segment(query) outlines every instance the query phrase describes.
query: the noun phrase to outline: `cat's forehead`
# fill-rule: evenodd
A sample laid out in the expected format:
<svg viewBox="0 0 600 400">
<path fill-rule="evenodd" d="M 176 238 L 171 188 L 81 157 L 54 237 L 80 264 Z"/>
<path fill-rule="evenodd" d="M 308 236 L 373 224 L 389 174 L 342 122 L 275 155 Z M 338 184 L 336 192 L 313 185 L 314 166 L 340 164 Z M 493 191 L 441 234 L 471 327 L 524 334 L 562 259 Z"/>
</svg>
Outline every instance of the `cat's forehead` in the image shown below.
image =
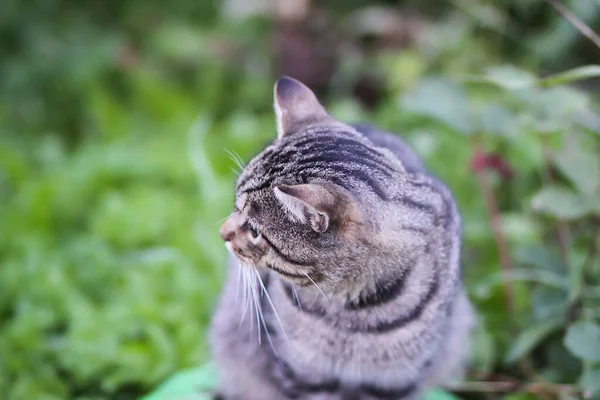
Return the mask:
<svg viewBox="0 0 600 400">
<path fill-rule="evenodd" d="M 240 195 L 236 196 L 235 203 L 235 207 L 237 211 L 242 212 L 246 208 L 248 201 L 248 193 L 241 193 Z"/>
</svg>

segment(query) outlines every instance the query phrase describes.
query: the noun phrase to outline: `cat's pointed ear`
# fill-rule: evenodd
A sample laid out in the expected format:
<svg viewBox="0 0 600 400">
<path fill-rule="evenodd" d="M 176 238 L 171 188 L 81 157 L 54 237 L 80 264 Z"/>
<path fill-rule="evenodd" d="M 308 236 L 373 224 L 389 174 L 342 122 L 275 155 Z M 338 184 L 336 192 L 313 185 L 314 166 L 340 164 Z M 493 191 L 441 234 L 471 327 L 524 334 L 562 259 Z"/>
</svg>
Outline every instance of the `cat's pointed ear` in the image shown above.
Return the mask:
<svg viewBox="0 0 600 400">
<path fill-rule="evenodd" d="M 300 184 L 298 185 L 280 185 L 274 188 L 274 192 L 275 196 L 283 206 L 286 212 L 291 219 L 297 222 L 310 224 L 311 228 L 316 232 L 321 233 L 327 231 L 333 224 L 342 230 L 351 224 L 356 225 L 358 221 L 358 216 L 356 204 L 343 190 L 332 185 L 318 184 Z"/>
<path fill-rule="evenodd" d="M 275 83 L 274 90 L 274 105 L 277 123 L 278 138 L 279 138 L 298 129 L 301 125 L 315 122 L 325 121 L 331 118 L 318 100 L 315 94 L 304 84 L 290 77 L 284 76 Z"/>
</svg>

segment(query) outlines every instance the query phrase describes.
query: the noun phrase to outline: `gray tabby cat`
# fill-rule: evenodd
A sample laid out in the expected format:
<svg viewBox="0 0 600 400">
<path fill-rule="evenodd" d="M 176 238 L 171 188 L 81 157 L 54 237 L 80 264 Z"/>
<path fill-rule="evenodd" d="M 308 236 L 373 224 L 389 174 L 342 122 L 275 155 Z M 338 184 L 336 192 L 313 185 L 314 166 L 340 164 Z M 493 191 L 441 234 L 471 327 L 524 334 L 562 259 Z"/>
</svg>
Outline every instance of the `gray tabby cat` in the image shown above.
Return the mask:
<svg viewBox="0 0 600 400">
<path fill-rule="evenodd" d="M 221 235 L 232 255 L 227 281 L 211 325 L 211 344 L 222 382 L 218 398 L 230 400 L 333 399 L 414 399 L 426 388 L 460 376 L 467 353 L 467 343 L 473 320 L 471 307 L 461 285 L 460 250 L 460 219 L 450 190 L 427 173 L 416 156 L 400 139 L 367 127 L 347 125 L 331 118 L 308 87 L 286 76 L 277 82 L 274 89 L 278 134 L 277 139 L 246 165 L 237 182 L 234 212 L 221 227 Z"/>
</svg>

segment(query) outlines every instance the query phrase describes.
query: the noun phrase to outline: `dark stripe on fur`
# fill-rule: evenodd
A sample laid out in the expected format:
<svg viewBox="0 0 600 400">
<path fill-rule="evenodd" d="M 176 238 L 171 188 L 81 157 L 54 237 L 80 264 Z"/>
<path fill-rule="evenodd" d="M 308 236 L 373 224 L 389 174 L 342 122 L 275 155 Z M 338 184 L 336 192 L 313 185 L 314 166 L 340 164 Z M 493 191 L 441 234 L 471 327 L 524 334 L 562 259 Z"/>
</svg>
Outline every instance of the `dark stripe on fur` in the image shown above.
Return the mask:
<svg viewBox="0 0 600 400">
<path fill-rule="evenodd" d="M 411 384 L 400 388 L 385 388 L 374 385 L 364 384 L 360 387 L 361 391 L 380 400 L 400 400 L 412 394 L 417 390 L 418 386 L 415 382 Z"/>
<path fill-rule="evenodd" d="M 429 304 L 436 296 L 439 290 L 440 283 L 437 273 L 434 279 L 431 283 L 428 290 L 423 299 L 406 315 L 394 320 L 382 322 L 374 326 L 364 326 L 353 324 L 346 329 L 349 331 L 363 333 L 386 333 L 404 326 L 418 319 Z M 300 310 L 319 318 L 323 318 L 326 322 L 333 323 L 333 318 L 327 314 L 326 310 L 320 307 L 308 307 L 306 304 L 301 307 L 294 298 L 291 288 L 288 284 L 281 282 L 284 286 L 284 291 L 292 304 Z M 372 307 L 377 306 L 375 303 Z"/>
<path fill-rule="evenodd" d="M 296 373 L 288 364 L 281 360 L 274 360 L 271 375 L 272 380 L 279 389 L 282 392 L 290 399 L 295 399 L 300 397 L 304 394 L 316 393 L 320 392 L 329 393 L 335 393 L 339 391 L 340 387 L 340 382 L 336 379 L 329 380 L 316 383 L 305 381 L 298 377 Z"/>
<path fill-rule="evenodd" d="M 273 181 L 284 178 L 288 175 L 298 176 L 300 172 L 305 172 L 307 176 L 320 177 L 322 172 L 326 173 L 330 170 L 344 180 L 357 179 L 368 185 L 381 199 L 386 199 L 385 191 L 382 189 L 382 177 L 392 178 L 396 171 L 394 167 L 388 164 L 385 156 L 357 138 L 349 135 L 345 137 L 335 136 L 324 132 L 323 134 L 311 137 L 305 137 L 289 143 L 278 152 L 270 151 L 264 153 L 259 161 L 260 165 L 259 170 L 251 171 L 237 183 L 237 190 L 246 192 L 260 190 L 271 186 Z M 251 178 L 256 178 L 257 175 L 262 177 L 261 181 L 252 187 L 245 187 Z M 379 175 L 379 179 L 375 178 Z"/>
<path fill-rule="evenodd" d="M 387 303 L 398 297 L 402 292 L 404 288 L 407 276 L 406 273 L 401 273 L 401 275 L 390 283 L 381 281 L 376 284 L 375 292 L 368 293 L 364 296 L 359 297 L 356 301 L 347 303 L 344 307 L 349 310 L 358 310 L 373 307 Z"/>
<path fill-rule="evenodd" d="M 428 291 L 425 296 L 413 310 L 408 314 L 395 320 L 381 323 L 375 326 L 369 326 L 358 330 L 365 333 L 386 333 L 404 326 L 420 317 L 427 306 L 436 296 L 439 290 L 440 285 L 437 274 L 435 279 L 431 284 Z"/>
</svg>

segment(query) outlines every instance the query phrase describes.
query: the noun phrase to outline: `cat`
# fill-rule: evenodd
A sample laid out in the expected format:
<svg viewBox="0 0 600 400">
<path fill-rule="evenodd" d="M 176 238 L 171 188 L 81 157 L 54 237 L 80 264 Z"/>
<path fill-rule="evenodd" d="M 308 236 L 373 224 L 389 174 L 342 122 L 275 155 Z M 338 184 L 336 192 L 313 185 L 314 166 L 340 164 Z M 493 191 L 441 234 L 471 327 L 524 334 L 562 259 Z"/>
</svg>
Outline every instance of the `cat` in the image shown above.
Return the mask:
<svg viewBox="0 0 600 400">
<path fill-rule="evenodd" d="M 291 77 L 281 77 L 273 89 L 278 137 L 245 167 L 236 181 L 235 209 L 219 230 L 230 254 L 228 276 L 211 323 L 210 343 L 221 380 L 218 399 L 235 400 L 416 399 L 427 388 L 460 378 L 469 353 L 467 344 L 474 322 L 474 312 L 462 286 L 460 260 L 461 222 L 451 191 L 429 174 L 413 151 L 397 137 L 365 125 L 349 125 L 332 118 L 307 86 Z"/>
</svg>

